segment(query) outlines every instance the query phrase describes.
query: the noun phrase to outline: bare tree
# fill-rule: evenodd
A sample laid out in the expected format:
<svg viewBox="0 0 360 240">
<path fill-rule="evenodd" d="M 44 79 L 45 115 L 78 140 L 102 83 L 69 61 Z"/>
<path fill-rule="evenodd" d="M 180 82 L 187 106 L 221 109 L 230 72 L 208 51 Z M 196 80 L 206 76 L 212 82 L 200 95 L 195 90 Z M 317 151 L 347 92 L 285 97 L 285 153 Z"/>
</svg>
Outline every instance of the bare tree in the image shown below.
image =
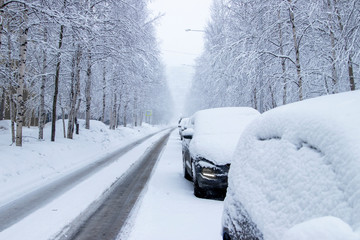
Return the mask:
<svg viewBox="0 0 360 240">
<path fill-rule="evenodd" d="M 45 122 L 46 115 L 45 108 L 45 90 L 46 84 L 47 64 L 47 53 L 45 49 L 44 48 L 42 52 L 43 54 L 43 61 L 42 65 L 43 69 L 41 78 L 40 95 L 39 117 L 39 134 L 38 138 L 40 139 L 44 139 L 43 133 Z M 44 33 L 43 31 L 44 37 L 44 42 L 47 42 L 47 30 L 45 26 L 44 28 Z"/>
<path fill-rule="evenodd" d="M 80 95 L 80 74 L 81 68 L 80 64 L 82 56 L 82 49 L 80 45 L 78 43 L 77 48 L 77 49 L 73 57 L 72 64 L 73 64 L 72 69 L 71 85 L 70 100 L 70 110 L 68 118 L 68 123 L 67 138 L 72 139 L 73 139 L 74 128 L 75 120 L 77 116 L 77 104 L 79 100 L 78 96 Z"/>
<path fill-rule="evenodd" d="M 23 14 L 22 15 L 23 19 L 21 24 L 20 33 L 20 42 L 19 65 L 19 74 L 17 90 L 17 104 L 16 127 L 16 146 L 22 146 L 22 132 L 24 112 L 24 82 L 26 66 L 26 56 L 28 40 L 27 38 L 28 32 L 28 19 L 26 6 L 24 6 Z"/>
</svg>

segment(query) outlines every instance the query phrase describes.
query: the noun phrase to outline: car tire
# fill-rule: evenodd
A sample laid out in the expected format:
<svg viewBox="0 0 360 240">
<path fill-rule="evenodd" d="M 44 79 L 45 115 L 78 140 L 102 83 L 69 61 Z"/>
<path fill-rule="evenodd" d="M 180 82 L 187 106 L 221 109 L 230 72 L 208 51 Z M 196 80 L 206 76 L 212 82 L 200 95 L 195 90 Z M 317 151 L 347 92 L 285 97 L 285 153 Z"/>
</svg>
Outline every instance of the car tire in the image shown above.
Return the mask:
<svg viewBox="0 0 360 240">
<path fill-rule="evenodd" d="M 200 188 L 196 180 L 194 183 L 194 195 L 199 198 L 205 198 L 206 196 L 206 191 L 204 189 Z"/>
<path fill-rule="evenodd" d="M 206 191 L 204 189 L 200 188 L 200 185 L 199 187 L 198 182 L 196 178 L 196 169 L 194 163 L 192 163 L 193 180 L 194 190 L 194 195 L 199 198 L 205 198 L 206 194 Z"/>
<path fill-rule="evenodd" d="M 231 239 L 230 235 L 226 232 L 224 232 L 223 235 L 223 240 L 231 240 Z"/>
<path fill-rule="evenodd" d="M 186 166 L 186 161 L 184 157 L 183 158 L 183 175 L 186 180 L 192 181 L 192 177 L 191 176 L 188 172 Z"/>
</svg>

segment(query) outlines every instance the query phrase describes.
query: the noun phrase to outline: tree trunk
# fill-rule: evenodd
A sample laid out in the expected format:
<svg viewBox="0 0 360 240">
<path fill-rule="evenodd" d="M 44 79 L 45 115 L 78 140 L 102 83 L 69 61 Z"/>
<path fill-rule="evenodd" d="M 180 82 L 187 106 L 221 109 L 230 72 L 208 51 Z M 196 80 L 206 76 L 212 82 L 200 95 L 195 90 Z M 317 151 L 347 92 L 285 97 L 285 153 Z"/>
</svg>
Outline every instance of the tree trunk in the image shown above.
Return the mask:
<svg viewBox="0 0 360 240">
<path fill-rule="evenodd" d="M 0 120 L 3 120 L 4 118 L 5 102 L 6 95 L 5 94 L 5 89 L 6 88 L 2 87 L 2 93 L 0 105 Z"/>
<path fill-rule="evenodd" d="M 0 120 L 3 120 L 4 118 L 5 100 L 5 89 L 6 88 L 2 87 L 2 93 L 0 105 Z M 4 15 L 2 9 L 0 11 L 1 24 L 0 22 L 0 50 L 2 46 L 2 35 L 3 29 Z M 4 0 L 0 0 L 0 5 L 1 7 L 4 3 Z"/>
<path fill-rule="evenodd" d="M 58 49 L 57 60 L 55 78 L 54 89 L 53 103 L 52 108 L 52 122 L 51 137 L 51 141 L 55 141 L 56 126 L 57 114 L 57 102 L 58 90 L 60 73 L 61 57 L 61 50 L 63 42 L 64 25 L 61 25 L 60 28 L 58 47 Z M 63 12 L 65 11 L 67 0 L 64 0 L 63 4 Z"/>
<path fill-rule="evenodd" d="M 65 112 L 64 107 L 61 107 L 62 116 L 63 130 L 63 135 L 65 139 L 66 137 L 66 131 L 65 116 Z"/>
<path fill-rule="evenodd" d="M 78 43 L 77 49 L 75 53 L 75 55 L 73 59 L 72 77 L 72 81 L 70 105 L 70 110 L 68 118 L 68 125 L 67 138 L 72 139 L 73 139 L 74 128 L 75 118 L 77 114 L 76 106 L 80 92 L 80 65 L 82 54 L 82 50 L 79 44 Z"/>
<path fill-rule="evenodd" d="M 133 126 L 137 127 L 138 125 L 138 121 L 137 110 L 138 112 L 137 108 L 137 105 L 138 101 L 137 92 L 135 92 L 134 102 L 133 113 Z"/>
<path fill-rule="evenodd" d="M 127 116 L 126 118 L 127 114 L 126 116 L 127 107 L 128 103 L 126 101 L 124 108 L 124 118 L 123 122 L 124 121 L 123 125 L 125 126 L 123 127 L 127 127 Z"/>
<path fill-rule="evenodd" d="M 277 106 L 275 95 L 274 91 L 271 86 L 272 85 L 269 85 L 269 89 L 271 96 L 271 108 L 276 108 Z"/>
<path fill-rule="evenodd" d="M 45 123 L 46 112 L 45 111 L 45 88 L 46 82 L 47 64 L 47 60 L 46 51 L 44 48 L 43 53 L 43 64 L 42 68 L 43 68 L 41 80 L 40 93 L 40 98 L 39 117 L 39 134 L 38 139 L 44 139 L 43 135 L 43 131 Z M 48 29 L 44 28 L 44 42 L 47 42 L 47 30 Z"/>
<path fill-rule="evenodd" d="M 19 67 L 19 74 L 17 90 L 17 106 L 16 127 L 16 146 L 22 146 L 22 130 L 25 105 L 23 97 L 24 93 L 24 82 L 26 66 L 26 62 L 27 40 L 28 29 L 27 24 L 27 10 L 24 10 L 23 17 L 24 15 L 24 24 L 23 22 L 24 27 L 19 31 L 21 31 L 20 40 L 20 47 L 19 60 L 20 58 Z"/>
<path fill-rule="evenodd" d="M 295 24 L 294 9 L 294 8 L 292 5 L 292 0 L 288 0 L 290 7 L 289 5 L 290 24 L 291 22 L 292 31 L 293 35 L 294 47 L 296 58 L 296 66 L 297 74 L 298 82 L 297 80 L 299 99 L 300 101 L 303 100 L 303 83 L 301 71 L 300 58 L 299 48 L 297 38 L 297 32 Z"/>
<path fill-rule="evenodd" d="M 117 109 L 117 113 L 116 124 L 116 128 L 120 127 L 119 126 L 120 118 L 121 102 L 121 98 L 120 97 L 119 102 Z"/>
<path fill-rule="evenodd" d="M 70 108 L 68 116 L 68 121 L 67 138 L 72 139 L 74 124 L 74 115 L 76 102 L 75 95 L 75 82 L 76 62 L 76 58 L 78 51 L 78 49 L 77 49 L 74 54 L 72 58 L 71 65 L 71 81 L 70 86 L 71 84 L 70 91 Z"/>
<path fill-rule="evenodd" d="M 11 84 L 10 84 L 8 97 L 9 99 L 9 118 L 11 121 L 11 131 L 12 143 L 15 143 L 16 139 L 15 127 L 16 117 L 16 110 L 14 98 L 15 92 L 15 90 Z M 12 44 L 10 34 L 7 34 L 8 46 L 8 71 L 9 83 L 13 82 L 15 77 L 14 75 L 15 71 L 12 71 L 18 66 L 16 66 L 14 61 L 12 61 L 11 50 L 12 52 Z M 10 29 L 10 24 L 9 21 L 7 24 L 7 28 Z"/>
<path fill-rule="evenodd" d="M 335 42 L 335 38 L 334 34 L 332 30 L 330 30 L 330 34 L 332 50 L 332 56 L 331 60 L 332 66 L 332 93 L 334 94 L 338 92 L 337 88 L 338 82 L 338 78 L 336 66 L 336 59 Z"/>
<path fill-rule="evenodd" d="M 134 112 L 134 116 L 133 114 L 134 118 L 134 127 L 137 127 L 138 125 L 138 119 L 137 112 Z"/>
<path fill-rule="evenodd" d="M 15 128 L 16 116 L 15 111 L 16 111 L 15 107 L 15 103 L 13 98 L 13 94 L 11 92 L 9 96 L 10 107 L 10 111 L 11 127 L 12 143 L 15 143 L 16 138 L 15 133 Z"/>
<path fill-rule="evenodd" d="M 77 120 L 77 117 L 81 102 L 81 98 L 79 98 L 78 101 L 75 111 L 75 119 L 76 133 L 78 136 L 79 132 L 79 124 Z"/>
<path fill-rule="evenodd" d="M 355 84 L 353 68 L 353 63 L 351 55 L 351 52 L 347 53 L 349 54 L 347 64 L 348 62 L 348 72 L 349 78 L 350 90 L 353 91 L 356 89 Z M 340 30 L 343 34 L 344 31 L 344 28 L 339 10 L 337 7 L 337 0 L 333 0 L 335 11 L 338 21 Z M 344 40 L 345 48 L 345 52 L 348 52 L 348 48 L 346 36 L 343 36 Z"/>
<path fill-rule="evenodd" d="M 332 81 L 332 92 L 333 94 L 338 92 L 337 88 L 338 82 L 338 78 L 336 66 L 336 61 L 335 36 L 332 24 L 332 16 L 331 11 L 332 9 L 330 0 L 327 0 L 328 13 L 329 27 L 328 25 L 331 45 L 332 50 L 331 51 L 331 55 Z"/>
<path fill-rule="evenodd" d="M 287 88 L 286 69 L 286 62 L 285 58 L 281 58 L 282 73 L 283 85 L 283 104 L 284 106 L 287 102 Z M 282 56 L 284 55 L 283 42 L 282 24 L 280 18 L 280 10 L 278 10 L 278 18 L 279 24 L 278 22 L 279 36 L 279 47 L 280 53 Z"/>
<path fill-rule="evenodd" d="M 1 20 L 0 27 L 0 49 L 2 46 L 2 35 L 3 29 L 4 17 L 3 10 L 2 6 L 4 5 L 4 0 L 0 0 L 0 16 Z"/>
<path fill-rule="evenodd" d="M 349 53 L 348 64 L 349 80 L 350 86 L 350 90 L 353 91 L 356 89 L 354 75 L 353 68 L 353 64 L 352 60 L 351 53 Z"/>
<path fill-rule="evenodd" d="M 90 125 L 91 111 L 90 113 L 91 105 L 91 72 L 92 74 L 91 67 L 91 51 L 92 50 L 88 49 L 88 53 L 87 72 L 87 79 L 85 85 L 85 90 L 86 108 L 86 116 L 85 125 L 85 129 L 90 129 Z"/>
<path fill-rule="evenodd" d="M 101 121 L 104 122 L 105 122 L 105 117 L 106 101 L 106 67 L 104 63 L 103 72 L 103 97 L 102 101 L 103 103 L 102 110 L 102 114 Z"/>
<path fill-rule="evenodd" d="M 139 126 L 142 126 L 143 122 L 144 115 L 143 111 L 140 111 L 139 116 L 140 116 L 139 121 Z"/>
<path fill-rule="evenodd" d="M 77 120 L 77 117 L 75 117 L 75 132 L 78 136 L 79 134 L 79 124 Z"/>
<path fill-rule="evenodd" d="M 65 109 L 62 103 L 62 99 L 60 94 L 59 99 L 59 101 L 61 110 L 62 120 L 63 130 L 63 134 L 64 138 L 66 138 L 66 134 L 65 119 Z"/>
<path fill-rule="evenodd" d="M 253 108 L 257 110 L 258 110 L 257 103 L 257 91 L 256 86 L 253 90 Z"/>
<path fill-rule="evenodd" d="M 331 92 L 328 85 L 327 78 L 325 75 L 325 73 L 323 77 L 324 79 L 324 83 L 325 89 L 327 94 L 331 94 Z"/>
<path fill-rule="evenodd" d="M 118 94 L 114 93 L 114 97 L 112 109 L 110 123 L 110 129 L 114 130 L 116 125 L 117 109 L 117 95 Z"/>
<path fill-rule="evenodd" d="M 60 72 L 61 57 L 61 53 L 60 51 L 62 47 L 63 41 L 63 39 L 64 25 L 61 25 L 60 30 L 58 46 L 58 50 L 56 70 L 55 76 L 54 93 L 53 99 L 52 114 L 52 124 L 51 137 L 51 141 L 55 141 L 56 126 L 57 114 L 57 101 L 58 91 Z M 65 3 L 67 1 L 64 1 L 64 5 Z"/>
</svg>

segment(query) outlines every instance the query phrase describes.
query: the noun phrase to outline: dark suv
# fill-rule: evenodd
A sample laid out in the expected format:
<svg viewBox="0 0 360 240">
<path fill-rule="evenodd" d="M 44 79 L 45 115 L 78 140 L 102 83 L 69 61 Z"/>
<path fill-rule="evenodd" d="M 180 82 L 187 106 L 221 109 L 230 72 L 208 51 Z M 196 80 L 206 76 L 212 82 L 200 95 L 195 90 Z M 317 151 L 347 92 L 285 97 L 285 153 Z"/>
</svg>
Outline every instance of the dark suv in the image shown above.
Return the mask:
<svg viewBox="0 0 360 240">
<path fill-rule="evenodd" d="M 231 107 L 227 108 L 220 108 L 208 109 L 199 111 L 192 116 L 188 124 L 188 128 L 182 132 L 183 138 L 183 161 L 184 177 L 194 183 L 194 195 L 198 197 L 212 197 L 212 193 L 218 193 L 219 191 L 226 192 L 227 184 L 227 177 L 230 166 L 230 160 L 239 138 L 242 130 L 260 113 L 254 109 L 243 107 Z"/>
</svg>

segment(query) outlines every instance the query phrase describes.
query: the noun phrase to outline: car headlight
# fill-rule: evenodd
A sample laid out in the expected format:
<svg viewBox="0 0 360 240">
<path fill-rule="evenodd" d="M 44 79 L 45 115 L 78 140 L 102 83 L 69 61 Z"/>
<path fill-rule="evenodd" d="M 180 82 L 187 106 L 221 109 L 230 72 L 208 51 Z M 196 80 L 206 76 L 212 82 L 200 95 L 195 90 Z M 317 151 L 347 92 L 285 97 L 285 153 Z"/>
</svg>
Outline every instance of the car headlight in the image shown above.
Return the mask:
<svg viewBox="0 0 360 240">
<path fill-rule="evenodd" d="M 216 178 L 216 175 L 214 170 L 210 168 L 203 168 L 201 173 L 204 177 L 211 178 Z"/>
</svg>

